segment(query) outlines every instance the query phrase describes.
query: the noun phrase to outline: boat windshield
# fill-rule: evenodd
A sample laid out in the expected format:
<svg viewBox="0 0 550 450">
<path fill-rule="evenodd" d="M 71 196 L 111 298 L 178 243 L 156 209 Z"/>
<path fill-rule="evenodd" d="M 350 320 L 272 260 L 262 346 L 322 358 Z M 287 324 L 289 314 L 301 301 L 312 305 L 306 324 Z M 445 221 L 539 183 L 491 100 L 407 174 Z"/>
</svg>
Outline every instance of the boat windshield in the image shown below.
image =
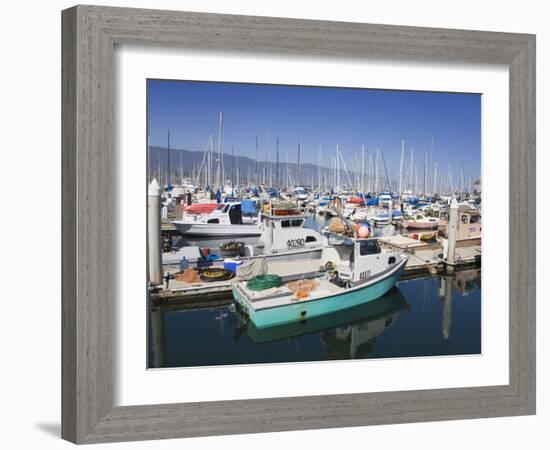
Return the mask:
<svg viewBox="0 0 550 450">
<path fill-rule="evenodd" d="M 379 254 L 381 251 L 379 244 L 377 240 L 366 240 L 362 241 L 359 241 L 360 251 L 360 256 Z"/>
</svg>

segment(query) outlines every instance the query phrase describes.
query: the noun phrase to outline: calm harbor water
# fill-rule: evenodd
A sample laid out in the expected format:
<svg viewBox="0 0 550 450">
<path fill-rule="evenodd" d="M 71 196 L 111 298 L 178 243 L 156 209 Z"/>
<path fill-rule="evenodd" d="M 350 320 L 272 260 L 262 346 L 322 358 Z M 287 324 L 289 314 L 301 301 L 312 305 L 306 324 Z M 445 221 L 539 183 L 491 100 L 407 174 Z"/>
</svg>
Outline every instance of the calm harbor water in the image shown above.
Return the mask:
<svg viewBox="0 0 550 450">
<path fill-rule="evenodd" d="M 383 297 L 356 308 L 302 323 L 260 331 L 250 324 L 243 326 L 229 300 L 227 305 L 206 309 L 172 311 L 152 308 L 149 315 L 149 334 L 148 363 L 151 368 L 310 361 L 399 357 L 475 354 L 481 353 L 481 269 L 459 271 L 453 276 L 434 276 L 400 281 L 395 288 Z"/>
</svg>

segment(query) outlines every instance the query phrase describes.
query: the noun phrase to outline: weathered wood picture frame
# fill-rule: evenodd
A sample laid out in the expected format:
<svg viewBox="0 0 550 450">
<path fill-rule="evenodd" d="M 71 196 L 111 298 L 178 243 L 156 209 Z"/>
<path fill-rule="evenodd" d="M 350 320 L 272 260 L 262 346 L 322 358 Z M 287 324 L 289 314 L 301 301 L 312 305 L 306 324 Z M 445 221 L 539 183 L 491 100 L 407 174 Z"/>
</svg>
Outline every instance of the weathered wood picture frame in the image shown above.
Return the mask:
<svg viewBox="0 0 550 450">
<path fill-rule="evenodd" d="M 78 443 L 83 443 L 266 432 L 395 423 L 535 414 L 535 43 L 534 35 L 350 23 L 87 6 L 76 6 L 62 12 L 62 328 L 62 438 Z M 509 384 L 497 386 L 245 400 L 114 407 L 113 399 L 114 273 L 113 246 L 114 170 L 113 55 L 116 44 L 149 44 L 168 47 L 340 57 L 406 59 L 420 61 L 504 64 L 509 68 L 510 265 L 509 292 Z"/>
</svg>

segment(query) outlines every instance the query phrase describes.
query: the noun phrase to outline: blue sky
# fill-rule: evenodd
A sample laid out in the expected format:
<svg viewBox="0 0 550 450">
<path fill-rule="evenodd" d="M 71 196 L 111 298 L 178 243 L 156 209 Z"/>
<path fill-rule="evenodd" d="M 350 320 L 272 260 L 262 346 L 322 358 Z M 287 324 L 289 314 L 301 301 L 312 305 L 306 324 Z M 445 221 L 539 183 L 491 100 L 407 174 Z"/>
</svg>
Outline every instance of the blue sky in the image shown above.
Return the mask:
<svg viewBox="0 0 550 450">
<path fill-rule="evenodd" d="M 296 162 L 297 142 L 301 142 L 303 162 L 317 163 L 320 144 L 323 149 L 324 165 L 328 167 L 337 143 L 345 159 L 350 161 L 354 154 L 360 154 L 363 143 L 370 152 L 378 147 L 383 151 L 388 170 L 395 174 L 398 170 L 402 139 L 405 139 L 406 163 L 412 147 L 419 170 L 423 167 L 424 155 L 434 139 L 433 161 L 437 161 L 441 176 L 446 175 L 450 163 L 454 178 L 464 163 L 465 178 L 477 178 L 480 174 L 481 122 L 481 95 L 473 94 L 307 87 L 229 83 L 148 80 L 148 125 L 151 145 L 166 146 L 168 128 L 171 135 L 171 147 L 192 150 L 202 150 L 212 132 L 217 150 L 219 110 L 224 112 L 222 147 L 225 153 L 231 153 L 231 146 L 235 147 L 235 154 L 254 158 L 256 137 L 258 135 L 260 159 L 264 160 L 267 149 L 271 161 L 275 161 L 275 140 L 279 137 L 280 159 L 285 162 L 287 151 L 291 162 Z"/>
</svg>

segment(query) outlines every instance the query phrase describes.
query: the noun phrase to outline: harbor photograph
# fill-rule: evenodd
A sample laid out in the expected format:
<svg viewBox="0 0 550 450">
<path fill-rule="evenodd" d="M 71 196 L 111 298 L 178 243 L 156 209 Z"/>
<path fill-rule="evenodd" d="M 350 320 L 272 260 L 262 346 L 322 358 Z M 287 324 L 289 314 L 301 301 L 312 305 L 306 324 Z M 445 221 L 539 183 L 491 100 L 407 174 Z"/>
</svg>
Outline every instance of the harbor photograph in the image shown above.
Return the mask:
<svg viewBox="0 0 550 450">
<path fill-rule="evenodd" d="M 147 367 L 151 369 L 248 364 L 291 363 L 378 358 L 400 358 L 482 354 L 481 302 L 482 258 L 481 94 L 153 79 L 147 79 L 147 257 Z"/>
</svg>

